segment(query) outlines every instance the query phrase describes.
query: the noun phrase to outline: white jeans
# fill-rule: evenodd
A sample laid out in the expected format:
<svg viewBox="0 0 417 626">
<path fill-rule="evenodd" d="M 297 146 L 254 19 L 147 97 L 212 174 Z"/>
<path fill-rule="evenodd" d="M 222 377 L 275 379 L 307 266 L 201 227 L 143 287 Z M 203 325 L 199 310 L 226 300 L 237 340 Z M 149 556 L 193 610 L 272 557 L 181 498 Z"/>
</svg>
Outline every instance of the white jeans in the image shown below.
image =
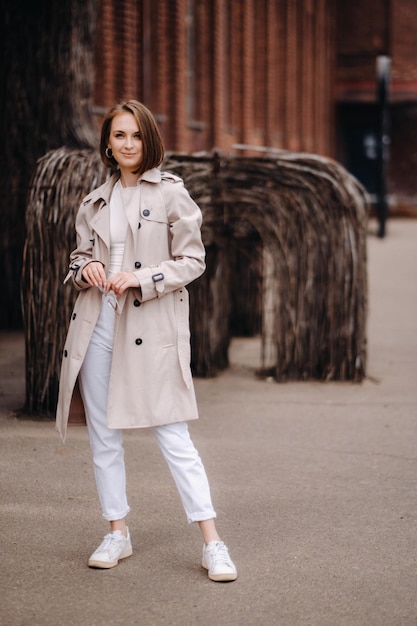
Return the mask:
<svg viewBox="0 0 417 626">
<path fill-rule="evenodd" d="M 124 518 L 130 510 L 126 494 L 126 478 L 123 442 L 123 431 L 118 429 L 109 429 L 106 424 L 107 398 L 111 364 L 114 321 L 114 312 L 103 299 L 101 312 L 90 342 L 79 376 L 80 389 L 85 409 L 97 488 L 104 519 L 111 521 Z M 189 523 L 211 519 L 217 517 L 212 505 L 209 486 L 205 470 L 198 453 L 191 440 L 186 421 L 151 428 L 174 479 Z"/>
</svg>

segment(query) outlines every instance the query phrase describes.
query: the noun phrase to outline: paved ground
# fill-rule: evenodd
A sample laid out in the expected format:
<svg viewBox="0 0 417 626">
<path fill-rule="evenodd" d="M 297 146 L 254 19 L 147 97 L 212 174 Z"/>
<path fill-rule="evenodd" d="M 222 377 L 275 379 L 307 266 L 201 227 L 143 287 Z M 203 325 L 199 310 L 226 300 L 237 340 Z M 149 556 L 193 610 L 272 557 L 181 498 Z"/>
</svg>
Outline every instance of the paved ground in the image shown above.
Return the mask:
<svg viewBox="0 0 417 626">
<path fill-rule="evenodd" d="M 257 361 L 257 341 L 235 341 L 232 352 L 233 368 L 214 380 L 196 380 L 202 420 L 191 425 L 193 436 L 206 464 L 219 517 L 219 527 L 239 568 L 239 579 L 231 584 L 210 583 L 199 564 L 201 543 L 197 529 L 186 524 L 173 484 L 149 432 L 135 431 L 126 434 L 130 500 L 133 511 L 129 519 L 135 554 L 110 572 L 87 569 L 85 560 L 107 530 L 98 510 L 85 429 L 72 428 L 66 447 L 61 444 L 51 423 L 18 420 L 12 411 L 23 403 L 23 342 L 21 334 L 0 335 L 0 459 L 1 569 L 0 622 L 2 626 L 160 626 L 270 626 L 417 626 L 417 534 L 416 529 L 417 415 L 417 221 L 391 221 L 385 241 L 369 236 L 370 297 L 368 378 L 362 385 L 306 383 L 280 385 L 255 380 L 251 372 Z"/>
</svg>

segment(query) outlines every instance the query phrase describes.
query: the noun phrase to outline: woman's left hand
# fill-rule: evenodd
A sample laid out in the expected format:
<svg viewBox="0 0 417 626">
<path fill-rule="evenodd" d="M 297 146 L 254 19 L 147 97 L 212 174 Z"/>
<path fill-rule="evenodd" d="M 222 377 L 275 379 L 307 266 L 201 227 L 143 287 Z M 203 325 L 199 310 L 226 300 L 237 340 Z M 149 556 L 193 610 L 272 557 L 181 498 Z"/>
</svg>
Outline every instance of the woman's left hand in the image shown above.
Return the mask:
<svg viewBox="0 0 417 626">
<path fill-rule="evenodd" d="M 139 288 L 138 278 L 131 272 L 119 272 L 111 277 L 106 286 L 106 291 L 113 290 L 116 295 L 121 295 L 129 288 Z"/>
</svg>

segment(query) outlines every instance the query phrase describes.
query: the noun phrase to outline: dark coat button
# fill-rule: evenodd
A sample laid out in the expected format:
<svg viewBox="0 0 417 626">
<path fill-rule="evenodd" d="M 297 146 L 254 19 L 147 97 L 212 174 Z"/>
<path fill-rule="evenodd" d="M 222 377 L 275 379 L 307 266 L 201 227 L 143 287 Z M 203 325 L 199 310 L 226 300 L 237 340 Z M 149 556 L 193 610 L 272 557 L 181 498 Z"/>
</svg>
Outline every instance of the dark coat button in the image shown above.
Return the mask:
<svg viewBox="0 0 417 626">
<path fill-rule="evenodd" d="M 142 264 L 140 263 L 142 262 L 136 261 L 135 264 L 135 268 L 138 269 L 140 268 Z"/>
<path fill-rule="evenodd" d="M 64 357 L 67 357 L 68 356 L 68 352 L 65 348 L 64 353 Z"/>
<path fill-rule="evenodd" d="M 150 215 L 150 210 L 146 209 L 144 210 L 143 211 L 143 215 L 146 217 Z"/>
<path fill-rule="evenodd" d="M 135 341 L 136 345 L 140 345 L 142 344 L 142 340 L 141 338 L 137 338 Z"/>
<path fill-rule="evenodd" d="M 135 299 L 133 303 L 135 307 L 137 307 L 141 306 L 141 302 L 137 299 Z"/>
<path fill-rule="evenodd" d="M 76 313 L 73 313 L 72 318 L 72 320 L 75 320 L 76 318 Z"/>
</svg>

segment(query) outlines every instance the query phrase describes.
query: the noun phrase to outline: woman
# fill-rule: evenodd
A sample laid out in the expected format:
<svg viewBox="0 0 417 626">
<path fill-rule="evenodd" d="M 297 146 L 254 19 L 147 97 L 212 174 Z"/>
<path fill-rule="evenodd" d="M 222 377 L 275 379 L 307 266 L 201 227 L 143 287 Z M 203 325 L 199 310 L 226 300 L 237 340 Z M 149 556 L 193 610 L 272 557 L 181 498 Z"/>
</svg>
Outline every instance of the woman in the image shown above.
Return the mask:
<svg viewBox="0 0 417 626">
<path fill-rule="evenodd" d="M 190 368 L 187 284 L 203 273 L 205 254 L 201 238 L 201 213 L 178 177 L 158 171 L 165 152 L 154 117 L 142 103 L 131 100 L 113 107 L 104 120 L 101 135 L 100 152 L 104 165 L 118 171 L 83 200 L 76 219 L 77 247 L 70 257 L 70 270 L 65 281 L 71 278 L 79 293 L 72 315 L 63 357 L 57 413 L 57 429 L 65 440 L 71 401 L 77 380 L 84 407 L 92 452 L 97 488 L 104 518 L 110 522 L 110 531 L 88 560 L 89 567 L 111 568 L 133 553 L 126 519 L 129 509 L 126 492 L 122 428 L 150 427 L 174 477 L 189 523 L 198 522 L 204 540 L 202 564 L 211 579 L 217 581 L 236 580 L 237 573 L 227 548 L 218 535 L 207 477 L 200 458 L 189 436 L 187 421 L 199 418 Z"/>
</svg>

